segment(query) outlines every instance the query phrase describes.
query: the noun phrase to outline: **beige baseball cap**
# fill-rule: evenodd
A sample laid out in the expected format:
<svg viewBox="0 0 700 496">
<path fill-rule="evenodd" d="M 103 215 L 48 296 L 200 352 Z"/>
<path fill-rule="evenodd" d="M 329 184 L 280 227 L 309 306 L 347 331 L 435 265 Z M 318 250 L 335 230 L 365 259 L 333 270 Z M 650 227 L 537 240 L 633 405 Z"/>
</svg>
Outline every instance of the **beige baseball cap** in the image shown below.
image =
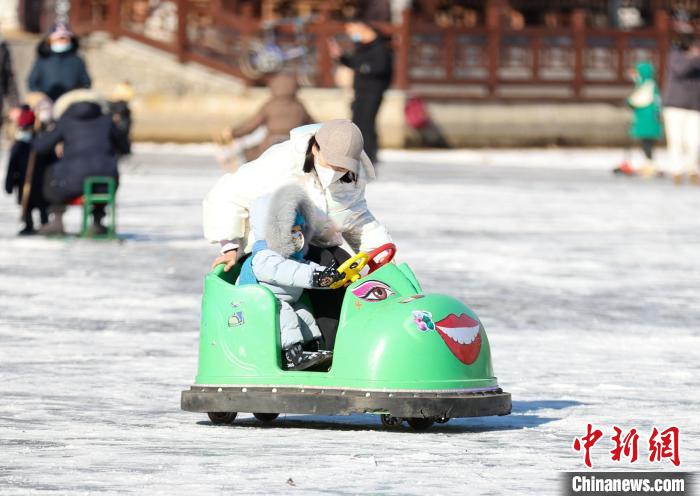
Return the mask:
<svg viewBox="0 0 700 496">
<path fill-rule="evenodd" d="M 351 121 L 347 119 L 337 119 L 324 122 L 315 135 L 323 159 L 331 165 L 341 167 L 357 174 L 360 170 L 361 164 L 360 160 L 364 145 L 362 134 L 359 128 Z"/>
</svg>

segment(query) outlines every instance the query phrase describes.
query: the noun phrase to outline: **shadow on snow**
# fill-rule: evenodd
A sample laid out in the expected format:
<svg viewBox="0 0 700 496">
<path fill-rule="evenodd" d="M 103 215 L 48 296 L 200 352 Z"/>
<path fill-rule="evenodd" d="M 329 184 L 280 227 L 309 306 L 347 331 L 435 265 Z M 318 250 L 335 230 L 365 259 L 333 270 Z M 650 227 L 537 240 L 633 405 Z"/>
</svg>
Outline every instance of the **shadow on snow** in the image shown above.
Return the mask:
<svg viewBox="0 0 700 496">
<path fill-rule="evenodd" d="M 446 424 L 435 424 L 426 432 L 441 433 L 475 433 L 495 431 L 504 431 L 534 428 L 559 419 L 555 416 L 541 416 L 536 413 L 541 410 L 560 410 L 584 404 L 578 401 L 560 400 L 538 400 L 534 401 L 519 401 L 513 402 L 513 414 L 505 416 L 462 418 L 452 419 Z M 236 419 L 235 423 L 228 427 L 251 428 L 286 428 L 324 430 L 353 431 L 415 432 L 405 424 L 400 427 L 385 427 L 381 423 L 378 415 L 360 414 L 345 416 L 324 416 L 291 414 L 281 416 L 276 420 L 269 423 L 263 423 L 253 418 Z M 208 421 L 200 421 L 197 425 L 208 426 L 214 425 Z M 228 426 L 215 426 L 222 429 Z"/>
</svg>

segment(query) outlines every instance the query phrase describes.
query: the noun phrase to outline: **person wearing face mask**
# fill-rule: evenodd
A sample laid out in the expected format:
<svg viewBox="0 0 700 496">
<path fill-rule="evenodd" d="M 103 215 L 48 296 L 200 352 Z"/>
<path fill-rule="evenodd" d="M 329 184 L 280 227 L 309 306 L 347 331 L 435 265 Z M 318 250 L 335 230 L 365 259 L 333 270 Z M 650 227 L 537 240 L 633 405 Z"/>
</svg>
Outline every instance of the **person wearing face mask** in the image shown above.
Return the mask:
<svg viewBox="0 0 700 496">
<path fill-rule="evenodd" d="M 86 68 L 85 63 L 78 53 L 78 39 L 69 29 L 67 25 L 60 23 L 55 25 L 48 36 L 39 43 L 37 50 L 37 58 L 28 78 L 28 86 L 30 91 L 46 94 L 54 102 L 64 94 L 75 89 L 91 88 L 91 80 Z"/>
<path fill-rule="evenodd" d="M 50 204 L 49 210 L 51 214 L 49 222 L 38 231 L 41 235 L 64 235 L 63 218 L 66 204 L 73 199 L 82 195 L 85 179 L 91 176 L 105 176 L 114 178 L 118 186 L 118 156 L 128 150 L 128 139 L 105 110 L 107 105 L 100 95 L 91 90 L 79 89 L 65 94 L 55 104 L 52 111 L 55 123 L 44 132 L 34 138 L 32 145 L 38 156 L 48 156 L 56 153 L 56 160 L 48 163 L 44 171 L 43 194 Z M 105 213 L 105 204 L 96 204 L 92 210 L 93 223 L 90 229 L 91 235 L 103 235 L 107 233 L 107 229 L 102 223 Z M 95 192 L 104 192 L 96 188 Z M 56 152 L 58 144 L 60 151 Z"/>
<path fill-rule="evenodd" d="M 240 167 L 236 172 L 225 174 L 208 193 L 203 202 L 203 228 L 205 238 L 221 246 L 221 255 L 214 260 L 213 266 L 225 264 L 225 271 L 230 270 L 240 257 L 251 251 L 255 238 L 251 235 L 249 223 L 249 209 L 255 200 L 288 183 L 296 183 L 303 188 L 313 205 L 318 218 L 323 218 L 312 237 L 305 241 L 310 246 L 305 258 L 324 266 L 340 264 L 349 258 L 349 254 L 340 246 L 346 244 L 351 250 L 368 252 L 392 240 L 387 231 L 369 211 L 365 197 L 365 187 L 375 176 L 373 165 L 363 150 L 363 139 L 359 128 L 348 119 L 339 119 L 292 129 L 289 140 L 271 147 L 259 158 Z M 333 346 L 343 294 L 342 290 L 319 291 L 311 289 L 310 296 L 316 319 L 329 349 Z"/>
<path fill-rule="evenodd" d="M 332 57 L 340 63 L 354 70 L 354 79 L 353 86 L 355 94 L 352 106 L 352 121 L 360 127 L 365 140 L 365 150 L 372 161 L 376 162 L 378 147 L 378 142 L 376 130 L 376 118 L 382 102 L 384 93 L 390 86 L 393 74 L 393 52 L 389 41 L 364 21 L 355 21 L 346 23 L 345 28 L 346 33 L 354 43 L 354 53 L 344 53 L 334 39 L 329 39 L 329 51 Z"/>
<path fill-rule="evenodd" d="M 42 192 L 43 186 L 43 175 L 37 165 L 37 160 L 35 156 L 30 170 L 32 142 L 35 134 L 35 121 L 36 117 L 29 105 L 22 105 L 16 122 L 17 126 L 15 134 L 15 140 L 10 150 L 5 185 L 5 189 L 8 194 L 12 194 L 13 190 L 16 191 L 18 204 L 23 207 L 27 205 L 22 214 L 22 220 L 25 225 L 17 234 L 21 236 L 36 234 L 34 227 L 33 211 L 38 209 L 42 226 L 48 222 L 48 203 L 43 196 Z M 23 206 L 23 198 L 25 194 L 29 195 Z M 28 192 L 24 187 L 28 185 Z M 28 173 L 31 177 L 27 178 Z"/>
</svg>

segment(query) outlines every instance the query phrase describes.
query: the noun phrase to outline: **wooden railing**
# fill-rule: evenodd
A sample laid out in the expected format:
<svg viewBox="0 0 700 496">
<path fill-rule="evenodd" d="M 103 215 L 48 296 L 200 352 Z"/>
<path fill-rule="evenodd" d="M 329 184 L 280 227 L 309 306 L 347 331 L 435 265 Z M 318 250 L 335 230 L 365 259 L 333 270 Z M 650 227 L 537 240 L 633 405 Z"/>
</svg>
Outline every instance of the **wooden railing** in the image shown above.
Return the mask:
<svg viewBox="0 0 700 496">
<path fill-rule="evenodd" d="M 403 14 L 403 23 L 378 25 L 379 29 L 392 39 L 396 64 L 394 86 L 447 98 L 528 98 L 527 93 L 539 88 L 537 99 L 583 100 L 617 99 L 608 89 L 631 85 L 626 71 L 640 60 L 650 60 L 656 65 L 661 81 L 672 34 L 668 13 L 661 9 L 656 11 L 653 26 L 632 31 L 587 29 L 585 10 L 574 10 L 566 28 L 527 27 L 520 30 L 503 29 L 498 11 L 488 11 L 485 25 L 477 28 L 441 27 L 412 19 L 409 11 Z M 126 36 L 173 53 L 183 62 L 194 61 L 253 82 L 241 67 L 240 60 L 250 41 L 261 37 L 262 23 L 251 15 L 229 13 L 219 0 L 176 0 L 162 3 L 162 12 L 151 12 L 146 20 L 147 0 L 72 0 L 72 26 L 79 34 L 103 29 L 116 37 Z M 313 85 L 329 88 L 334 85 L 333 62 L 328 51 L 327 40 L 331 37 L 342 38 L 343 25 L 322 14 L 306 25 L 310 74 Z M 297 43 L 292 25 L 280 25 L 276 41 L 283 47 Z"/>
<path fill-rule="evenodd" d="M 434 25 L 413 23 L 409 29 L 410 42 L 407 80 L 411 85 L 470 86 L 482 89 L 481 96 L 508 98 L 507 91 L 513 88 L 542 87 L 556 89 L 563 99 L 596 99 L 602 87 L 630 86 L 628 70 L 641 60 L 651 60 L 659 70 L 659 80 L 663 80 L 666 56 L 672 34 L 668 15 L 664 10 L 657 11 L 653 27 L 631 31 L 591 29 L 586 28 L 585 11 L 579 10 L 572 13 L 570 27 L 553 29 L 541 27 L 529 27 L 519 30 L 502 29 L 498 22 L 479 28 L 438 28 Z"/>
</svg>

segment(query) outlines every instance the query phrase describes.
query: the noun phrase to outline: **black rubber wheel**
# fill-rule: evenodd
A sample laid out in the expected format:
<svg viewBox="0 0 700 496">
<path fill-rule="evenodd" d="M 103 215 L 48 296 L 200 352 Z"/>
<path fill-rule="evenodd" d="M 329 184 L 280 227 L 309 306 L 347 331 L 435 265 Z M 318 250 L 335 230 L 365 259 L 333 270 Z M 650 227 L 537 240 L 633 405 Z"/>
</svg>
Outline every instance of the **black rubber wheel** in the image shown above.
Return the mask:
<svg viewBox="0 0 700 496">
<path fill-rule="evenodd" d="M 410 418 L 406 419 L 407 423 L 416 431 L 424 431 L 431 427 L 434 422 L 434 418 Z"/>
<path fill-rule="evenodd" d="M 382 425 L 386 427 L 393 427 L 391 428 L 397 427 L 401 425 L 403 421 L 403 419 L 391 416 L 392 415 L 385 414 L 381 414 L 380 417 Z"/>
<path fill-rule="evenodd" d="M 208 412 L 207 414 L 212 423 L 219 425 L 220 424 L 232 424 L 237 416 L 237 412 Z"/>
<path fill-rule="evenodd" d="M 258 420 L 265 423 L 271 422 L 278 418 L 279 414 L 277 413 L 253 413 L 254 417 Z"/>
</svg>

